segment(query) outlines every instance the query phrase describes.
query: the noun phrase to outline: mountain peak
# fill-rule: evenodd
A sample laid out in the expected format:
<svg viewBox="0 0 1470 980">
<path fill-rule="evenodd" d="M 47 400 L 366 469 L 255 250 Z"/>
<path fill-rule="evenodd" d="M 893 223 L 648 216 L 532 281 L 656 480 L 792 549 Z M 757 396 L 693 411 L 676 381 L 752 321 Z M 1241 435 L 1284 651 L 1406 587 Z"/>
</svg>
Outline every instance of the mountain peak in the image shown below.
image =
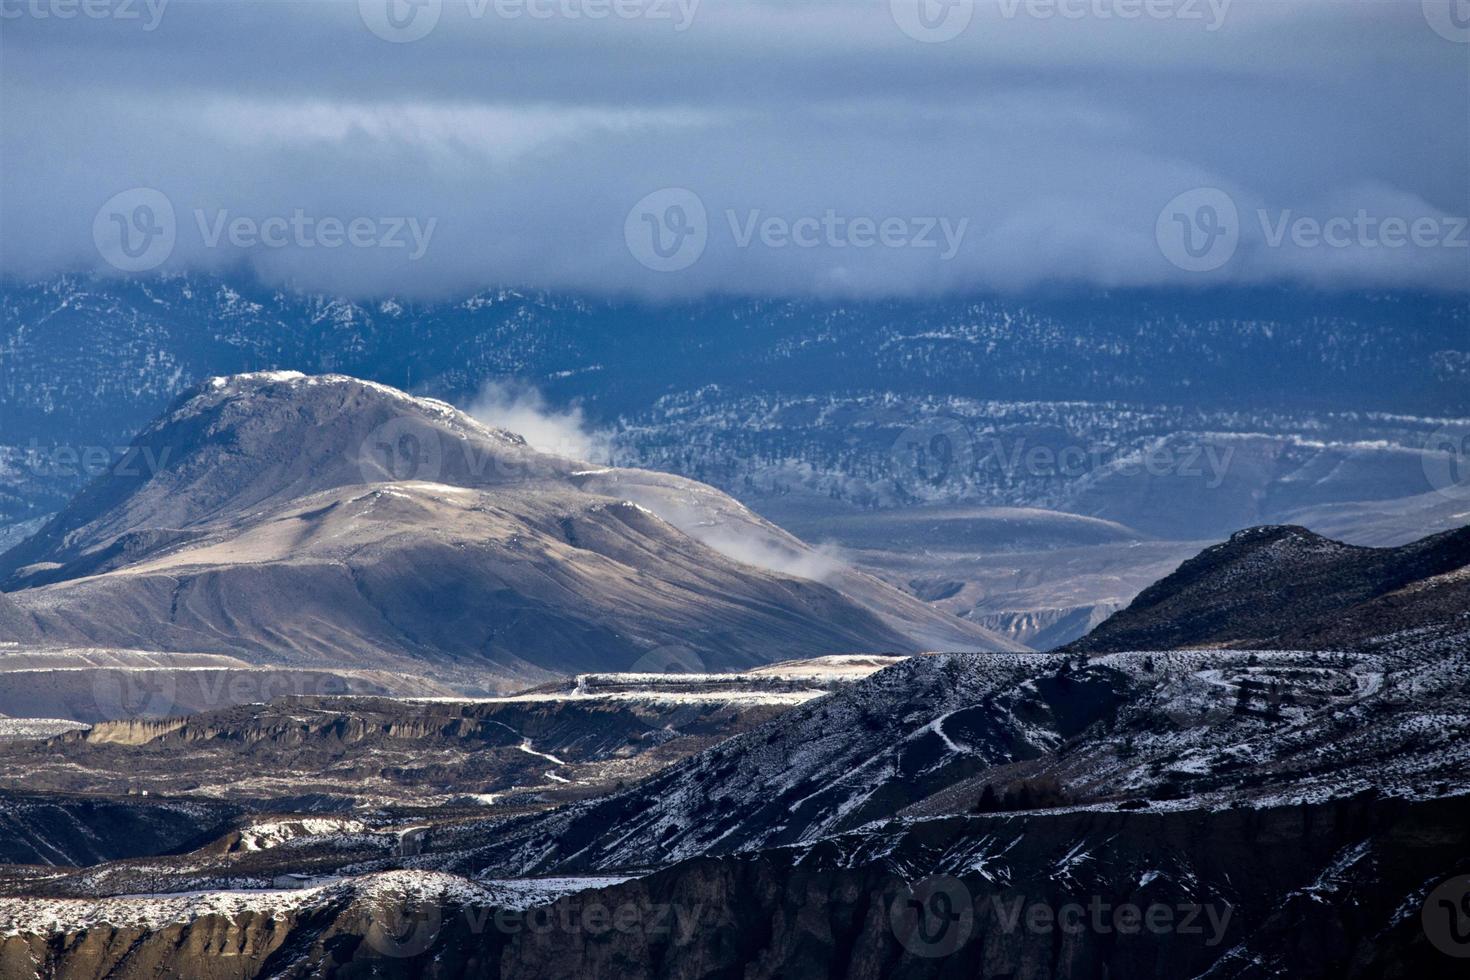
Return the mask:
<svg viewBox="0 0 1470 980">
<path fill-rule="evenodd" d="M 1247 528 L 1183 563 L 1176 571 L 1143 591 L 1129 606 L 1065 649 L 1088 653 L 1221 646 L 1318 650 L 1361 648 L 1401 628 L 1450 624 L 1457 610 L 1470 606 L 1470 578 L 1444 574 L 1470 566 L 1470 526 L 1445 532 L 1396 548 L 1371 548 L 1344 544 L 1292 524 Z M 1400 593 L 1415 584 L 1423 587 Z"/>
</svg>

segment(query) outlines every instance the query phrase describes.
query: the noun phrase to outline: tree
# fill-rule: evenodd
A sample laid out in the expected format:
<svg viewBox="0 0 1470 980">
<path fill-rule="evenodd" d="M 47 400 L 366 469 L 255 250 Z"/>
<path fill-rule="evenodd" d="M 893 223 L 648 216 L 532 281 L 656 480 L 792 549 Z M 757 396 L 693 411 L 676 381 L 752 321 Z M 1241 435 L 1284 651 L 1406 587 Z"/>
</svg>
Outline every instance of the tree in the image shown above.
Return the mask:
<svg viewBox="0 0 1470 980">
<path fill-rule="evenodd" d="M 994 812 L 1001 809 L 1002 802 L 993 785 L 987 784 L 982 791 L 975 807 L 975 812 L 980 813 Z"/>
</svg>

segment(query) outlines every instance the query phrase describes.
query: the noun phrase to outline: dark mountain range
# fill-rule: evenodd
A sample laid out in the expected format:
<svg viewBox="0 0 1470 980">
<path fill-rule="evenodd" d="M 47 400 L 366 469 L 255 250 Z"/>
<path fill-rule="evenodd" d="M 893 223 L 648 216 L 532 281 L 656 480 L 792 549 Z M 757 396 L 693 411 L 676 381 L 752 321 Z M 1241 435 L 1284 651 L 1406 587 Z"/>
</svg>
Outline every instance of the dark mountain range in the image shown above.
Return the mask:
<svg viewBox="0 0 1470 980">
<path fill-rule="evenodd" d="M 1 405 L 20 430 L 47 439 L 64 423 L 68 439 L 88 428 L 128 435 L 183 389 L 207 376 L 270 368 L 344 372 L 449 399 L 473 395 L 483 379 L 513 375 L 544 383 L 555 398 L 589 397 L 605 416 L 636 411 L 665 393 L 714 384 L 816 393 L 866 388 L 1011 399 L 1130 400 L 1247 406 L 1399 410 L 1447 414 L 1470 406 L 1465 389 L 1467 310 L 1453 298 L 1415 294 L 1312 294 L 1282 289 L 1093 292 L 1033 297 L 831 303 L 734 298 L 656 305 L 501 289 L 434 305 L 386 299 L 360 302 L 282 292 L 243 278 L 191 275 L 121 280 L 81 277 L 4 284 L 0 302 L 7 357 L 0 368 Z M 1376 378 L 1370 391 L 1357 383 L 1363 375 Z"/>
<path fill-rule="evenodd" d="M 583 670 L 623 668 L 676 644 L 711 668 L 747 666 L 796 654 L 907 651 L 936 647 L 1005 649 L 1014 645 L 860 573 L 819 560 L 810 549 L 718 492 L 675 476 L 598 467 L 532 451 L 519 436 L 479 424 L 450 406 L 344 377 L 275 373 L 214 380 L 183 396 L 133 443 L 131 454 L 159 464 L 103 474 L 33 538 L 0 557 L 0 577 L 21 636 L 44 643 L 238 655 L 251 661 L 425 669 L 474 687 Z"/>
<path fill-rule="evenodd" d="M 1247 531 L 1191 563 L 1223 551 L 1243 589 L 1297 577 L 1275 616 L 1306 623 L 1426 590 L 1442 599 L 1405 615 L 1458 606 L 1458 615 L 1378 638 L 1372 650 L 954 654 L 912 657 L 800 704 L 634 783 L 550 810 L 469 813 L 348 809 L 331 816 L 316 794 L 312 819 L 253 816 L 185 855 L 170 835 L 146 858 L 72 869 L 14 869 L 0 907 L 0 962 L 39 963 L 61 976 L 143 976 L 201 970 L 215 941 L 239 950 L 228 976 L 306 976 L 356 971 L 392 976 L 450 976 L 496 969 L 501 976 L 614 975 L 645 967 L 689 978 L 804 976 L 938 978 L 951 971 L 998 976 L 1406 977 L 1444 975 L 1456 942 L 1435 917 L 1464 874 L 1470 763 L 1470 611 L 1454 588 L 1461 535 L 1443 535 L 1394 551 L 1344 547 L 1287 527 Z M 138 729 L 140 756 L 334 758 L 383 780 L 404 739 L 447 749 L 468 738 L 519 763 L 514 733 L 488 731 L 486 719 L 525 727 L 589 765 L 615 746 L 592 740 L 566 707 L 442 705 L 417 714 L 376 698 L 362 723 L 345 719 L 335 698 L 282 703 L 253 721 L 247 708 Z M 677 940 L 638 929 L 593 931 L 564 918 L 539 931 L 492 926 L 497 910 L 553 915 L 607 904 L 705 914 Z M 129 744 L 98 736 L 68 734 L 13 752 L 62 781 L 126 772 Z M 1206 926 L 1122 932 L 1111 919 L 1062 933 L 1057 916 L 1096 905 L 1184 910 Z M 1183 623 L 1210 616 L 1220 593 L 1200 586 L 1179 590 L 1173 611 Z M 469 761 L 446 754 L 435 778 L 489 777 Z M 1007 909 L 1039 904 L 1054 927 L 1018 925 Z M 641 709 L 629 732 L 673 709 Z M 679 724 L 714 719 L 695 710 Z M 221 737 L 257 744 L 210 746 Z"/>
<path fill-rule="evenodd" d="M 1298 526 L 1277 526 L 1246 529 L 1181 565 L 1178 570 L 1145 590 L 1130 604 L 1064 650 L 1085 653 L 1215 647 L 1321 650 L 1376 649 L 1403 633 L 1455 630 L 1470 637 L 1470 525 L 1395 548 L 1354 547 L 1322 537 Z"/>
<path fill-rule="evenodd" d="M 940 300 L 833 303 L 726 298 L 658 305 L 499 289 L 445 303 L 361 302 L 283 292 L 242 277 L 191 275 L 120 280 L 72 276 L 0 285 L 0 458 L 0 515 L 14 522 L 56 510 L 76 488 L 76 471 L 88 465 L 66 453 L 121 447 L 172 399 L 206 377 L 267 369 L 347 373 L 462 405 L 487 381 L 515 377 L 539 386 L 556 405 L 579 400 L 598 425 L 647 412 L 664 396 L 681 397 L 715 385 L 723 401 L 765 391 L 801 398 L 866 391 L 901 396 L 1212 406 L 1259 415 L 1277 410 L 1386 411 L 1436 416 L 1470 414 L 1470 325 L 1463 302 L 1421 294 L 1314 295 L 1285 290 L 1126 291 L 1031 297 L 976 296 Z M 27 478 L 8 488 L 7 468 Z"/>
</svg>

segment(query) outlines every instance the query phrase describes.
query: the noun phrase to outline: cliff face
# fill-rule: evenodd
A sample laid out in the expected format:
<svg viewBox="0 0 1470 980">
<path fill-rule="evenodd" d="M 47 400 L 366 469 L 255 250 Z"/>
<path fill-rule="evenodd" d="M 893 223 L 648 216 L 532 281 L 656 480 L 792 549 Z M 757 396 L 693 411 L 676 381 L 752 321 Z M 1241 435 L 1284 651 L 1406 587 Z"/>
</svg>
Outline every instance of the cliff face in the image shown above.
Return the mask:
<svg viewBox="0 0 1470 980">
<path fill-rule="evenodd" d="M 84 927 L 64 922 L 58 931 L 0 928 L 0 975 L 80 978 L 427 977 L 484 976 L 510 978 L 662 976 L 682 980 L 743 978 L 1120 977 L 1423 977 L 1444 975 L 1453 962 L 1428 936 L 1420 919 L 1426 896 L 1439 882 L 1470 869 L 1470 801 L 1458 797 L 1420 803 L 1363 798 L 1269 810 L 1149 812 L 1077 811 L 898 823 L 800 848 L 686 862 L 651 876 L 564 896 L 551 904 L 519 903 L 464 883 L 464 888 L 397 875 L 392 887 L 331 889 L 291 902 L 291 892 L 263 893 L 256 905 L 225 906 L 187 921 L 108 924 L 105 908 Z"/>
</svg>

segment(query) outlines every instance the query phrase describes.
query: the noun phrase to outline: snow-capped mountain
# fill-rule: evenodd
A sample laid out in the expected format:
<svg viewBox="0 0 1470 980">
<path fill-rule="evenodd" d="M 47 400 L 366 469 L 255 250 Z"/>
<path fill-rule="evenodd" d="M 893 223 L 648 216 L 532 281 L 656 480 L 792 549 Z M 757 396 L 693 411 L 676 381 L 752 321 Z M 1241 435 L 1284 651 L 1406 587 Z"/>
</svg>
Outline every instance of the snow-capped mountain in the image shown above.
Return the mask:
<svg viewBox="0 0 1470 980">
<path fill-rule="evenodd" d="M 748 666 L 798 653 L 907 652 L 933 647 L 1002 649 L 1014 645 L 857 572 L 818 563 L 807 547 L 717 491 L 675 476 L 607 468 L 537 452 L 515 434 L 486 427 L 446 404 L 349 378 L 277 372 L 213 379 L 183 396 L 133 443 L 131 452 L 160 465 L 104 474 L 38 534 L 0 558 L 8 605 L 21 609 L 16 640 L 167 651 L 226 653 L 261 662 L 428 670 L 476 687 L 579 670 L 620 669 L 675 645 L 711 667 Z"/>
</svg>

